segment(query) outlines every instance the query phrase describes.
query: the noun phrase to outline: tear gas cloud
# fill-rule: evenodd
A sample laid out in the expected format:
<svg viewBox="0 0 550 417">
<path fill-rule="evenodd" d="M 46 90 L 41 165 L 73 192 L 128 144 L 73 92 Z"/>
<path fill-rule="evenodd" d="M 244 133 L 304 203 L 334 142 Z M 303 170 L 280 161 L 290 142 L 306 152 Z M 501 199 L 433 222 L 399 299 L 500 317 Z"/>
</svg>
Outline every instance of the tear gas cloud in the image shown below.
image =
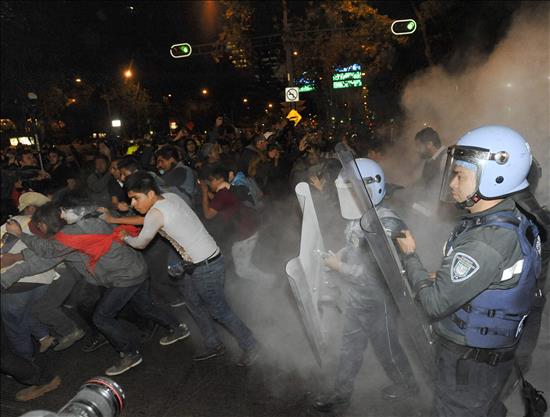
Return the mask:
<svg viewBox="0 0 550 417">
<path fill-rule="evenodd" d="M 548 186 L 550 130 L 549 122 L 550 106 L 549 17 L 550 3 L 527 3 L 515 14 L 508 33 L 488 56 L 480 56 L 479 52 L 472 53 L 472 59 L 461 64 L 461 69 L 451 72 L 438 65 L 414 76 L 404 89 L 402 99 L 405 118 L 400 130 L 400 141 L 381 163 L 388 181 L 409 186 L 418 176 L 421 165 L 414 148 L 414 134 L 427 125 L 437 129 L 445 145 L 453 144 L 467 131 L 485 124 L 503 124 L 516 130 L 528 140 L 535 156 L 543 166 L 543 177 L 539 183 L 538 196 L 542 204 L 548 204 Z M 267 356 L 264 366 L 277 369 L 268 385 L 276 395 L 292 396 L 277 375 L 295 373 L 305 381 L 314 381 L 323 385 L 322 376 L 336 364 L 328 363 L 323 374 L 317 366 L 305 335 L 296 303 L 288 286 L 285 270 L 286 261 L 298 255 L 301 216 L 295 195 L 290 195 L 267 221 L 268 225 L 262 232 L 264 244 L 257 248 L 253 257 L 255 263 L 263 269 L 277 273 L 282 283 L 278 288 L 268 289 L 240 283 L 228 284 L 228 290 L 238 312 L 267 347 Z M 422 249 L 431 253 L 439 260 L 448 225 L 435 225 L 434 219 L 424 218 L 416 224 L 409 223 L 414 234 L 419 229 L 427 236 L 415 236 L 420 246 L 424 240 L 432 246 L 419 249 L 422 258 Z M 387 378 L 377 364 L 372 368 L 374 358 L 371 352 L 364 355 L 370 371 L 368 381 L 361 377 L 356 386 L 357 392 L 362 392 L 371 383 L 378 387 Z M 341 334 L 341 315 L 332 320 L 331 352 L 336 360 Z M 339 250 L 328 243 L 336 236 L 325 236 L 326 249 Z M 437 268 L 439 263 L 425 259 L 427 268 Z M 340 217 L 339 210 L 326 215 Z M 476 51 L 475 45 L 469 45 L 469 49 Z M 266 247 L 264 242 L 269 242 L 273 247 Z"/>
<path fill-rule="evenodd" d="M 500 124 L 508 126 L 518 131 L 530 143 L 535 157 L 543 166 L 543 176 L 539 184 L 537 195 L 541 204 L 549 204 L 548 173 L 550 169 L 550 59 L 550 4 L 546 2 L 526 2 L 513 18 L 508 32 L 488 56 L 481 56 L 474 45 L 466 46 L 471 52 L 459 56 L 470 56 L 469 61 L 461 63 L 461 69 L 451 72 L 440 66 L 432 67 L 414 77 L 406 86 L 402 95 L 402 106 L 405 112 L 405 120 L 402 127 L 401 140 L 395 155 L 409 155 L 411 160 L 405 171 L 403 158 L 397 163 L 390 163 L 388 175 L 397 182 L 407 184 L 411 179 L 410 171 L 418 167 L 418 160 L 413 145 L 414 134 L 427 125 L 437 130 L 443 142 L 447 145 L 453 144 L 466 132 L 481 125 Z"/>
</svg>

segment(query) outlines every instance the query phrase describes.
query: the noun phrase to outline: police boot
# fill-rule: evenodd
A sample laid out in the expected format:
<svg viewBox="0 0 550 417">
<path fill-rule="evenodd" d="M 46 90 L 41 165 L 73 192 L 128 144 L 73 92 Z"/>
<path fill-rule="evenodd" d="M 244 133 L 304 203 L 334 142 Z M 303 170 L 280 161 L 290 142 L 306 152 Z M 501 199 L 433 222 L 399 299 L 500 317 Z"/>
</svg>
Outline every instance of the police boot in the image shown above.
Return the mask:
<svg viewBox="0 0 550 417">
<path fill-rule="evenodd" d="M 340 412 L 345 411 L 349 407 L 350 403 L 350 398 L 347 396 L 342 396 L 335 394 L 333 394 L 327 397 L 320 397 L 314 402 L 312 407 L 317 411 L 328 413 L 337 411 Z"/>
<path fill-rule="evenodd" d="M 409 383 L 395 383 L 382 389 L 382 395 L 385 400 L 393 401 L 408 398 L 418 393 L 419 389 L 415 382 Z"/>
</svg>

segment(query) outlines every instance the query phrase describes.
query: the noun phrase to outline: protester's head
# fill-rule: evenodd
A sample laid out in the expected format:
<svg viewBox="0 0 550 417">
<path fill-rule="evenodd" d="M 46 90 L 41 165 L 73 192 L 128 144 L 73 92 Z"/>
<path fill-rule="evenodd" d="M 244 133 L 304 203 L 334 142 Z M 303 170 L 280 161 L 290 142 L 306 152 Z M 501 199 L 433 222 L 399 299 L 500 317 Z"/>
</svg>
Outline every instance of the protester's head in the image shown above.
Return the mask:
<svg viewBox="0 0 550 417">
<path fill-rule="evenodd" d="M 193 155 L 196 153 L 197 149 L 197 144 L 195 140 L 191 138 L 185 140 L 185 149 L 188 155 Z"/>
<path fill-rule="evenodd" d="M 418 132 L 415 136 L 415 144 L 417 152 L 422 159 L 428 159 L 432 157 L 439 150 L 441 146 L 441 142 L 440 138 L 438 134 L 434 129 L 430 127 L 426 127 Z"/>
<path fill-rule="evenodd" d="M 178 148 L 171 146 L 165 146 L 155 152 L 156 161 L 156 165 L 158 169 L 167 172 L 174 168 L 180 159 L 179 154 Z"/>
<path fill-rule="evenodd" d="M 33 152 L 29 149 L 23 149 L 17 156 L 17 161 L 20 167 L 32 166 L 33 167 L 37 165 L 37 162 Z"/>
<path fill-rule="evenodd" d="M 57 166 L 62 160 L 64 155 L 61 151 L 56 148 L 52 148 L 49 152 L 48 154 L 48 158 L 51 165 L 53 167 Z"/>
<path fill-rule="evenodd" d="M 120 170 L 120 181 L 125 182 L 128 177 L 140 169 L 140 165 L 138 161 L 132 156 L 126 156 L 122 158 L 117 162 L 118 169 Z"/>
<path fill-rule="evenodd" d="M 280 156 L 281 151 L 281 147 L 280 145 L 276 143 L 273 143 L 268 145 L 267 150 L 268 157 L 271 159 L 278 159 Z"/>
<path fill-rule="evenodd" d="M 33 215 L 37 208 L 42 206 L 50 201 L 50 199 L 44 195 L 40 193 L 34 192 L 27 192 L 22 194 L 19 198 L 18 205 L 19 212 L 26 215 Z"/>
<path fill-rule="evenodd" d="M 45 237 L 51 237 L 61 230 L 65 223 L 61 218 L 60 209 L 56 204 L 49 202 L 37 208 L 32 217 L 32 222 Z"/>
<path fill-rule="evenodd" d="M 214 163 L 220 160 L 221 158 L 221 146 L 218 144 L 208 143 L 204 145 L 203 144 L 202 152 L 203 154 L 207 159 L 209 163 Z"/>
<path fill-rule="evenodd" d="M 142 214 L 146 214 L 161 195 L 161 191 L 152 175 L 144 171 L 138 171 L 127 178 L 125 185 L 128 195 L 131 200 L 131 206 Z"/>
<path fill-rule="evenodd" d="M 117 159 L 115 159 L 111 161 L 110 168 L 110 172 L 113 177 L 117 180 L 120 181 L 120 178 L 121 174 L 118 165 L 119 160 Z"/>
<path fill-rule="evenodd" d="M 268 143 L 266 137 L 262 134 L 260 135 L 256 135 L 253 139 L 253 143 L 256 148 L 261 151 L 265 151 Z"/>
<path fill-rule="evenodd" d="M 110 162 L 109 158 L 105 155 L 101 153 L 97 153 L 94 158 L 95 170 L 98 174 L 103 175 L 107 172 L 109 168 Z"/>
<path fill-rule="evenodd" d="M 228 169 L 222 165 L 218 164 L 208 169 L 206 175 L 207 183 L 211 191 L 214 192 L 218 191 L 220 185 L 228 180 Z"/>
</svg>

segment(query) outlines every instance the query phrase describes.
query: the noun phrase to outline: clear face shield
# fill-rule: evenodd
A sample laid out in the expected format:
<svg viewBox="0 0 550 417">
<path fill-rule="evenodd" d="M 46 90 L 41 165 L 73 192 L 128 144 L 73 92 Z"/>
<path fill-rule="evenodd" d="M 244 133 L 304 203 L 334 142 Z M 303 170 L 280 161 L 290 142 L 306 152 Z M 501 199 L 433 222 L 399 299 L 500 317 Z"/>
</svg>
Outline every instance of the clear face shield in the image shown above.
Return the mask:
<svg viewBox="0 0 550 417">
<path fill-rule="evenodd" d="M 348 220 L 360 219 L 366 210 L 366 208 L 356 194 L 351 181 L 344 175 L 340 174 L 336 180 L 335 183 L 339 200 L 342 217 Z M 378 183 L 381 181 L 381 177 L 377 174 L 376 178 L 370 177 L 366 177 L 362 178 L 365 187 L 372 200 L 373 194 L 372 188 L 370 185 L 374 183 Z"/>
</svg>

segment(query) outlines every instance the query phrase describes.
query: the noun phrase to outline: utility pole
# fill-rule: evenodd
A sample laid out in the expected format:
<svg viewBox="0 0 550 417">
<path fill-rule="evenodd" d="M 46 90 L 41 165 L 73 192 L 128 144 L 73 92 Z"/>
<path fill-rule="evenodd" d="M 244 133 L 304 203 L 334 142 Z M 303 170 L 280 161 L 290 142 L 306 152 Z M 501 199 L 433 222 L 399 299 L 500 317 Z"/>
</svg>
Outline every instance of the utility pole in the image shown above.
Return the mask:
<svg viewBox="0 0 550 417">
<path fill-rule="evenodd" d="M 292 53 L 290 39 L 290 32 L 288 22 L 288 11 L 287 0 L 282 0 L 283 12 L 283 34 L 282 38 L 285 51 L 286 62 L 287 82 L 287 87 L 292 87 L 294 84 L 294 78 L 292 58 Z M 292 101 L 290 104 L 290 108 L 294 109 L 296 104 Z"/>
</svg>

